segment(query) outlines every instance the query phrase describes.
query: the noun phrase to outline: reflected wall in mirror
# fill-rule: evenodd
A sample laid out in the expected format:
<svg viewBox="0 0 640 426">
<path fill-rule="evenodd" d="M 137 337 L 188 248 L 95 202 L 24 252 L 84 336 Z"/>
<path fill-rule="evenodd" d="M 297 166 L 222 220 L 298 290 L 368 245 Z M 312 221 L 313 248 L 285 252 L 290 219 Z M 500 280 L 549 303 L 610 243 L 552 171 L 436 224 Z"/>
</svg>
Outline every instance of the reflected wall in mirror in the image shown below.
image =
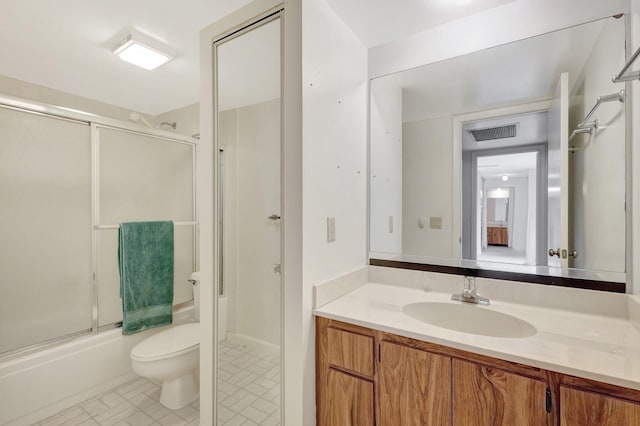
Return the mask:
<svg viewBox="0 0 640 426">
<path fill-rule="evenodd" d="M 426 262 L 461 260 L 484 269 L 500 269 L 545 275 L 560 275 L 575 269 L 594 271 L 599 280 L 625 282 L 625 156 L 626 144 L 624 86 L 610 81 L 625 63 L 625 17 L 616 17 L 596 21 L 371 80 L 370 258 Z M 589 114 L 599 97 L 610 95 L 593 114 Z"/>
</svg>

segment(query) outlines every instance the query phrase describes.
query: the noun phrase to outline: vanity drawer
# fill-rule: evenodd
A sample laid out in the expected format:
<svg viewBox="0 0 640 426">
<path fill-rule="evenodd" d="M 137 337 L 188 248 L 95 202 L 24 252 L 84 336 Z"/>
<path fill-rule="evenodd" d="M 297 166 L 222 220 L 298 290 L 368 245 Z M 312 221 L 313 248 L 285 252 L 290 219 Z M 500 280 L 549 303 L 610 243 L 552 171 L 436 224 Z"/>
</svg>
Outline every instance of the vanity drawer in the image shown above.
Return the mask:
<svg viewBox="0 0 640 426">
<path fill-rule="evenodd" d="M 352 371 L 367 376 L 373 376 L 374 372 L 374 341 L 373 337 L 359 334 L 330 327 L 328 329 L 328 361 L 330 365 Z"/>
</svg>

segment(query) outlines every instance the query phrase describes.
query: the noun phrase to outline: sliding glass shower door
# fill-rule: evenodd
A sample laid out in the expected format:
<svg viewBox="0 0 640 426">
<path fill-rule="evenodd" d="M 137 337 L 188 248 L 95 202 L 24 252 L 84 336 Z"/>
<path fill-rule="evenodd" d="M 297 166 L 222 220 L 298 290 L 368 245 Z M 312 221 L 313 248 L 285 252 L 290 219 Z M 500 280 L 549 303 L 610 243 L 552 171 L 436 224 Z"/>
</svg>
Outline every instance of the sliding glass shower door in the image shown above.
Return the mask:
<svg viewBox="0 0 640 426">
<path fill-rule="evenodd" d="M 196 217 L 195 212 L 195 141 L 155 131 L 139 131 L 107 125 L 65 118 L 54 108 L 30 104 L 33 109 L 24 109 L 2 104 L 0 108 L 0 262 L 0 358 L 47 344 L 117 326 L 122 320 L 117 259 L 117 232 L 120 222 L 162 220 L 173 220 L 175 224 L 175 278 L 174 305 L 193 299 L 188 279 L 195 268 Z"/>
<path fill-rule="evenodd" d="M 90 126 L 86 123 L 0 106 L 0 353 L 7 353 L 64 336 L 69 336 L 90 332 L 92 328 L 92 299 L 93 295 L 91 261 L 91 171 Z"/>
<path fill-rule="evenodd" d="M 98 327 L 106 327 L 122 321 L 122 306 L 119 294 L 119 276 L 117 260 L 118 236 L 118 224 L 122 222 L 140 221 L 171 220 L 176 224 L 174 228 L 175 259 L 174 272 L 174 305 L 193 299 L 191 285 L 188 280 L 195 267 L 195 207 L 194 184 L 194 144 L 110 127 L 95 126 L 96 161 L 98 165 L 95 221 L 96 225 L 96 254 L 98 322 Z"/>
</svg>

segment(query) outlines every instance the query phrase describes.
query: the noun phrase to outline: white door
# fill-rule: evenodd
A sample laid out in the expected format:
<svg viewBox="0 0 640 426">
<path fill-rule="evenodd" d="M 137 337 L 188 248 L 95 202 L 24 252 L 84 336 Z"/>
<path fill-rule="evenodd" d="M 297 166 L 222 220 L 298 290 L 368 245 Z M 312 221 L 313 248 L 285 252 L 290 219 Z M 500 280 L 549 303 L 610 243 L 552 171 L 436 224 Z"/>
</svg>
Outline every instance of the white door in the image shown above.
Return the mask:
<svg viewBox="0 0 640 426">
<path fill-rule="evenodd" d="M 561 74 L 551 105 L 548 118 L 548 245 L 547 250 L 560 251 L 560 255 L 548 253 L 548 266 L 569 267 L 567 256 L 568 240 L 568 183 L 568 147 L 569 125 L 569 77 L 567 72 Z"/>
</svg>

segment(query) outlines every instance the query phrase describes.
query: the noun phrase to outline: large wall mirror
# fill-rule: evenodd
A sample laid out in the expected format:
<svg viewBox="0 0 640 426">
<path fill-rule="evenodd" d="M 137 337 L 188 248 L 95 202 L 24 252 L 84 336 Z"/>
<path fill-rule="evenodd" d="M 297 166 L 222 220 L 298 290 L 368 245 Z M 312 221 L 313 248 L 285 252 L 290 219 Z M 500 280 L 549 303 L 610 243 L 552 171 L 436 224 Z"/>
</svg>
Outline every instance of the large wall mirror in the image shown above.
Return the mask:
<svg viewBox="0 0 640 426">
<path fill-rule="evenodd" d="M 619 15 L 371 80 L 370 117 L 370 256 L 372 264 L 435 265 L 474 271 L 498 271 L 534 277 L 552 277 L 538 282 L 559 283 L 553 277 L 607 283 L 607 289 L 624 292 L 626 247 L 626 178 L 625 85 L 611 81 L 625 63 L 625 17 Z"/>
</svg>

